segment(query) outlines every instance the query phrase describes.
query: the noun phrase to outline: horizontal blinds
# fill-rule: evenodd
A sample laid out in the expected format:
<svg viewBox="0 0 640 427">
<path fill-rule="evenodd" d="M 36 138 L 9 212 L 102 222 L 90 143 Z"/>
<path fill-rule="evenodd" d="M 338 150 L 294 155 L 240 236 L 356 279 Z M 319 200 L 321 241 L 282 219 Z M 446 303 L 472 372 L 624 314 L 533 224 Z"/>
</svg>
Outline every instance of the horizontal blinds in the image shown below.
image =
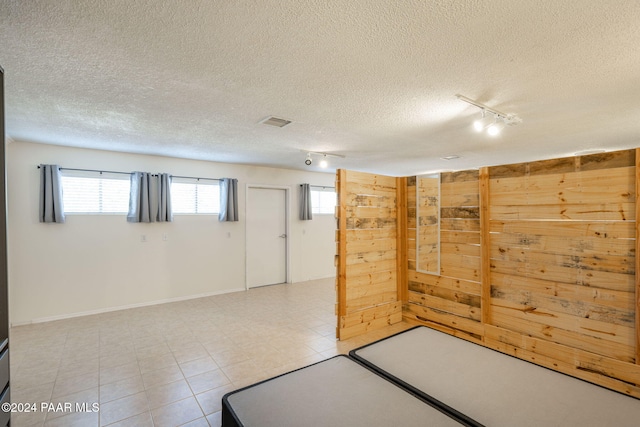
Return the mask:
<svg viewBox="0 0 640 427">
<path fill-rule="evenodd" d="M 173 178 L 171 188 L 171 195 L 172 209 L 174 214 L 217 214 L 220 210 L 220 191 L 218 181 L 210 180 L 200 180 L 192 178 Z"/>
<path fill-rule="evenodd" d="M 312 213 L 317 214 L 334 214 L 335 212 L 336 200 L 337 202 L 335 189 L 330 187 L 311 187 L 311 193 Z"/>
<path fill-rule="evenodd" d="M 79 171 L 63 170 L 62 174 L 63 196 L 64 209 L 65 213 L 81 213 L 88 214 L 111 213 L 124 213 L 128 211 L 130 185 L 130 175 L 105 172 L 89 171 Z"/>
</svg>

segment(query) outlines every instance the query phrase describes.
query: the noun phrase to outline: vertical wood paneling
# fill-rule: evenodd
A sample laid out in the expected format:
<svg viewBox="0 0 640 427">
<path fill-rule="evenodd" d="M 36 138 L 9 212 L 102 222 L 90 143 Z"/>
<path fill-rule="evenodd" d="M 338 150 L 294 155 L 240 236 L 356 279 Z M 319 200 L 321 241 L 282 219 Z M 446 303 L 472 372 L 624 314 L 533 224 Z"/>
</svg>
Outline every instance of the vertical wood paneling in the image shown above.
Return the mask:
<svg viewBox="0 0 640 427">
<path fill-rule="evenodd" d="M 640 222 L 640 209 L 638 209 L 636 204 L 635 217 L 636 226 L 635 231 L 635 272 L 636 270 L 635 279 L 635 362 L 640 365 L 640 255 L 640 233 L 638 225 Z M 640 194 L 640 148 L 635 150 L 635 183 L 636 195 Z M 640 382 L 636 384 L 640 386 Z"/>
<path fill-rule="evenodd" d="M 416 271 L 415 246 L 417 244 L 415 231 L 417 210 L 421 216 L 425 214 L 417 204 L 417 196 L 408 199 L 408 236 L 414 236 L 408 240 L 408 302 L 403 314 L 406 321 L 423 324 L 477 341 L 482 337 L 480 301 L 481 287 L 481 271 L 480 200 L 478 171 L 462 171 L 441 174 L 440 233 L 440 252 L 441 266 L 439 275 L 427 274 Z M 410 177 L 407 181 L 407 195 L 416 194 L 416 177 Z"/>
<path fill-rule="evenodd" d="M 339 169 L 336 173 L 336 188 L 338 196 L 338 206 L 337 219 L 338 225 L 337 256 L 337 284 L 338 290 L 337 295 L 338 299 L 337 304 L 337 309 L 338 319 L 346 314 L 346 262 L 347 252 L 346 247 L 347 243 L 346 234 L 346 210 L 347 206 L 346 197 L 346 171 Z M 336 330 L 339 331 L 339 323 Z M 337 338 L 339 338 L 339 334 L 337 331 Z"/>
<path fill-rule="evenodd" d="M 398 253 L 397 260 L 397 278 L 398 300 L 404 303 L 408 301 L 407 259 L 407 178 L 396 178 L 397 194 L 397 249 Z"/>
<path fill-rule="evenodd" d="M 485 167 L 480 169 L 479 178 L 479 184 L 480 224 L 481 268 L 481 302 L 482 324 L 491 324 L 491 269 L 490 254 L 491 250 L 490 231 L 490 194 L 489 169 Z"/>
</svg>

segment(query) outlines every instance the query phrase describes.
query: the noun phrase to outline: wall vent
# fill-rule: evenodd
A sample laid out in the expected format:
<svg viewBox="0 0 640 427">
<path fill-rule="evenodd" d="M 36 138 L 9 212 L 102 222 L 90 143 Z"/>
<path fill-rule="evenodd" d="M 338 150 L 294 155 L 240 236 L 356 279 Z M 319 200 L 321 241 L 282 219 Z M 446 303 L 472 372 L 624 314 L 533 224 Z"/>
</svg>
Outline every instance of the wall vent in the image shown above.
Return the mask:
<svg viewBox="0 0 640 427">
<path fill-rule="evenodd" d="M 291 123 L 292 123 L 292 121 L 272 116 L 269 116 L 258 123 L 260 123 L 272 126 L 279 127 L 281 128 Z"/>
</svg>

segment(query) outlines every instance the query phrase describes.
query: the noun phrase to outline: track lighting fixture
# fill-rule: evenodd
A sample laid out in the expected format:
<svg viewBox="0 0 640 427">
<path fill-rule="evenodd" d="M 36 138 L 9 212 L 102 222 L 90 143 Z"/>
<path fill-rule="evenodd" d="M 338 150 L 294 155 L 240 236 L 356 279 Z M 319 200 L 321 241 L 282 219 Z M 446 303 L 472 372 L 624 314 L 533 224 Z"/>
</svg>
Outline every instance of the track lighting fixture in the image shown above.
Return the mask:
<svg viewBox="0 0 640 427">
<path fill-rule="evenodd" d="M 473 125 L 474 131 L 481 132 L 485 129 L 490 136 L 498 136 L 502 130 L 506 125 L 513 126 L 522 122 L 522 120 L 517 116 L 513 114 L 506 114 L 491 108 L 477 101 L 471 99 L 457 93 L 456 97 L 462 101 L 477 107 L 481 109 L 482 117 L 474 121 Z"/>
<path fill-rule="evenodd" d="M 316 155 L 323 156 L 318 164 L 320 168 L 327 168 L 329 166 L 327 157 L 345 158 L 345 156 L 343 155 L 329 153 L 301 150 L 302 152 L 307 153 L 305 160 L 305 165 L 310 166 L 313 161 L 312 155 Z"/>
</svg>

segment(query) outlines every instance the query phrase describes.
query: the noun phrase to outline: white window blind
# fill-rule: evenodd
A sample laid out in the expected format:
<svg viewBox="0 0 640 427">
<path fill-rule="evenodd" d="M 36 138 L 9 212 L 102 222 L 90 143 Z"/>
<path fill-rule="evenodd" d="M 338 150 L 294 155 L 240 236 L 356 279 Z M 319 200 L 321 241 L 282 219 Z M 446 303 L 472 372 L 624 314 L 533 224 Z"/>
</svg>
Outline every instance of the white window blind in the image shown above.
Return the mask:
<svg viewBox="0 0 640 427">
<path fill-rule="evenodd" d="M 220 193 L 219 182 L 214 180 L 204 179 L 200 180 L 191 178 L 173 178 L 171 186 L 171 194 L 172 210 L 174 214 L 218 214 L 220 210 Z"/>
<path fill-rule="evenodd" d="M 90 171 L 62 170 L 63 201 L 65 213 L 74 214 L 116 214 L 127 213 L 129 201 L 130 181 L 129 175 L 104 172 Z"/>
<path fill-rule="evenodd" d="M 337 200 L 336 195 L 335 189 L 331 187 L 311 187 L 311 192 L 312 214 L 334 214 Z"/>
</svg>

